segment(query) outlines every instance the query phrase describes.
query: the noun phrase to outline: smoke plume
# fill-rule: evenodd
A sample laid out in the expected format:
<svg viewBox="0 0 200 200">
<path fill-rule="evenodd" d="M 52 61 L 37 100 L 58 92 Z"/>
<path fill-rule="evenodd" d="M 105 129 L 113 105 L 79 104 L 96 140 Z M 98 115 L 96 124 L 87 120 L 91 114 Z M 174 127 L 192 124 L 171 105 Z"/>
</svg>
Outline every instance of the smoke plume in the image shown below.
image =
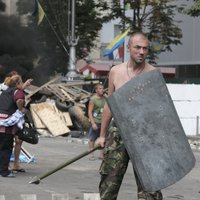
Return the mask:
<svg viewBox="0 0 200 200">
<path fill-rule="evenodd" d="M 15 70 L 19 72 L 22 76 L 26 76 L 26 75 L 33 67 L 32 61 L 35 55 L 34 53 L 33 42 L 31 38 L 33 37 L 33 33 L 30 31 L 25 27 L 21 27 L 19 18 L 12 16 L 8 16 L 0 15 L 0 22 L 1 26 L 0 37 L 0 65 L 2 65 L 1 69 L 0 74 L 1 79 L 3 79 L 5 75 L 11 71 L 11 70 Z"/>
</svg>

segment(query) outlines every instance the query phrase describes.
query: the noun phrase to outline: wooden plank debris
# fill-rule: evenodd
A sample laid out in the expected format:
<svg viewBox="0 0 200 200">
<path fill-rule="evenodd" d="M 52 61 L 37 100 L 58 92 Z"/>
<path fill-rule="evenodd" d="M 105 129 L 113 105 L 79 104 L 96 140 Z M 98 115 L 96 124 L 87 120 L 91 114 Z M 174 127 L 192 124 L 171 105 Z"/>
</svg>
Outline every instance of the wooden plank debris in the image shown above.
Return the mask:
<svg viewBox="0 0 200 200">
<path fill-rule="evenodd" d="M 56 136 L 65 134 L 70 132 L 69 127 L 73 126 L 69 113 L 65 112 L 59 111 L 55 105 L 47 101 L 43 103 L 31 103 L 30 108 L 33 119 L 34 124 L 40 134 L 46 136 Z M 91 97 L 91 93 L 81 88 L 84 85 L 94 85 L 100 82 L 99 80 L 91 81 L 80 80 L 76 81 L 60 82 L 58 79 L 62 77 L 56 77 L 40 87 L 37 88 L 33 91 L 29 91 L 26 97 L 26 105 L 31 102 L 31 97 L 38 92 L 42 90 L 46 90 L 46 95 L 51 98 L 53 96 L 59 99 L 63 106 L 67 103 L 73 102 L 73 104 L 81 108 L 81 109 L 85 109 L 84 101 Z"/>
<path fill-rule="evenodd" d="M 50 91 L 56 96 L 63 102 L 65 101 L 70 102 L 76 102 L 76 101 L 88 98 L 91 96 L 91 93 L 78 87 L 74 86 L 68 86 L 64 84 L 51 84 L 46 87 L 49 91 Z"/>
<path fill-rule="evenodd" d="M 72 126 L 73 124 L 71 118 L 69 114 L 69 112 L 63 112 L 57 109 L 57 108 L 53 103 L 52 109 L 54 109 L 54 110 L 60 118 L 61 120 L 65 122 L 68 127 Z"/>
<path fill-rule="evenodd" d="M 31 104 L 30 107 L 30 109 L 34 125 L 36 127 L 37 131 L 40 135 L 47 136 L 51 136 L 51 135 L 48 130 L 47 128 L 43 123 L 37 114 L 34 110 L 34 104 Z"/>
<path fill-rule="evenodd" d="M 57 136 L 65 134 L 70 132 L 70 130 L 67 125 L 65 121 L 62 120 L 59 115 L 55 110 L 56 110 L 55 105 L 52 104 L 47 102 L 43 102 L 45 103 L 31 104 L 31 110 L 35 112 L 40 119 L 41 121 L 53 136 Z"/>
<path fill-rule="evenodd" d="M 61 77 L 55 77 L 55 78 L 46 83 L 32 92 L 30 94 L 26 95 L 26 103 L 27 101 L 26 105 L 29 101 L 30 103 L 30 97 L 32 96 L 45 87 L 59 79 Z"/>
</svg>

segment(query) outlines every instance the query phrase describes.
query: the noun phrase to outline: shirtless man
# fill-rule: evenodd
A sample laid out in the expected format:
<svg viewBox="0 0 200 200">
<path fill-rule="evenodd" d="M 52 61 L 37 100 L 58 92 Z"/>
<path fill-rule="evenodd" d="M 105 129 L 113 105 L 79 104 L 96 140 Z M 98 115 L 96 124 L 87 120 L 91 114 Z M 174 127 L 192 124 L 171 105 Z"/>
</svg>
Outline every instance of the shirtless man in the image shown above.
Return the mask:
<svg viewBox="0 0 200 200">
<path fill-rule="evenodd" d="M 111 112 L 107 104 L 105 104 L 103 113 L 102 118 L 100 137 L 97 139 L 96 144 L 100 144 L 102 147 L 106 146 L 104 152 L 104 159 L 102 163 L 100 168 L 101 180 L 99 185 L 99 189 L 101 200 L 116 200 L 121 184 L 129 162 L 129 157 L 121 139 L 118 129 L 115 125 L 108 129 L 110 123 L 112 118 Z M 109 77 L 108 96 L 112 95 L 114 91 L 118 89 L 131 79 L 142 73 L 155 69 L 154 67 L 145 61 L 148 54 L 149 42 L 148 38 L 142 33 L 138 32 L 131 35 L 130 36 L 127 48 L 130 54 L 130 57 L 129 61 L 113 67 L 110 71 Z M 136 173 L 134 171 L 138 190 L 138 200 L 163 200 L 162 193 L 158 191 L 152 193 L 148 193 L 143 190 Z"/>
</svg>

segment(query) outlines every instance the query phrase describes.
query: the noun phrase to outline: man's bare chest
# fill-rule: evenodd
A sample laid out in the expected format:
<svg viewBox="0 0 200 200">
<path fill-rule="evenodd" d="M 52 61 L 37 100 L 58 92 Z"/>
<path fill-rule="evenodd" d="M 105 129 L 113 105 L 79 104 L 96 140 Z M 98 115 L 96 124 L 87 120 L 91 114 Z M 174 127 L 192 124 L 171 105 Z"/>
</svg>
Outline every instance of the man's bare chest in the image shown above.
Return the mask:
<svg viewBox="0 0 200 200">
<path fill-rule="evenodd" d="M 119 76 L 115 77 L 114 83 L 115 89 L 116 91 L 118 89 L 128 82 L 130 79 L 127 74 L 123 73 L 122 72 Z"/>
</svg>

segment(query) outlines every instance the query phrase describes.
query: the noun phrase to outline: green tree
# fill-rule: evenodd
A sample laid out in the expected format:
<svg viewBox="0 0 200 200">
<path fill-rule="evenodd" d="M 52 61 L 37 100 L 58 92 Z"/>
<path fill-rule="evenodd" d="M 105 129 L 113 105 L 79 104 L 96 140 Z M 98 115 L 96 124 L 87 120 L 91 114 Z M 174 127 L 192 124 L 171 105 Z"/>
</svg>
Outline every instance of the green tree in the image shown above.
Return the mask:
<svg viewBox="0 0 200 200">
<path fill-rule="evenodd" d="M 187 8 L 183 9 L 183 12 L 191 16 L 196 17 L 200 16 L 200 0 L 194 0 L 194 1 L 193 5 L 189 8 Z"/>
<path fill-rule="evenodd" d="M 157 56 L 160 52 L 167 51 L 171 51 L 171 45 L 176 45 L 181 44 L 182 32 L 178 26 L 178 22 L 174 20 L 175 13 L 176 13 L 178 8 L 173 0 L 134 0 L 136 1 L 128 0 L 123 1 L 124 4 L 120 4 L 120 1 L 113 1 L 109 9 L 110 19 L 117 19 L 117 18 L 121 20 L 121 26 L 122 30 L 127 29 L 125 28 L 130 28 L 131 32 L 142 31 L 146 32 L 149 38 L 152 42 L 153 46 L 150 50 L 149 58 L 150 62 L 154 63 Z M 132 10 L 132 15 L 127 15 L 127 7 L 130 13 Z"/>
<path fill-rule="evenodd" d="M 69 1 L 63 0 L 57 0 L 53 1 L 49 0 L 39 0 L 40 4 L 44 11 L 46 16 L 43 20 L 41 24 L 37 27 L 36 17 L 29 15 L 29 20 L 28 27 L 32 29 L 35 33 L 38 38 L 35 43 L 37 46 L 38 54 L 40 58 L 37 67 L 38 69 L 45 68 L 45 70 L 40 70 L 43 72 L 45 71 L 48 76 L 52 74 L 54 71 L 66 73 L 66 71 L 69 59 L 69 46 L 67 40 L 67 36 L 71 34 L 68 31 L 70 24 L 68 13 Z M 87 56 L 83 50 L 86 48 L 88 52 L 96 45 L 95 41 L 102 27 L 103 23 L 108 21 L 108 18 L 102 14 L 107 7 L 107 2 L 102 0 L 98 1 L 92 0 L 76 0 L 76 20 L 75 35 L 79 38 L 78 43 L 76 47 L 77 59 Z M 17 6 L 18 4 L 18 11 L 20 15 L 29 13 L 33 12 L 34 8 L 34 1 L 26 0 L 19 0 Z"/>
<path fill-rule="evenodd" d="M 106 1 L 101 0 L 97 1 L 93 0 L 75 0 L 76 5 L 75 28 L 75 35 L 79 38 L 77 48 L 77 58 L 83 58 L 85 55 L 81 48 L 87 48 L 89 52 L 95 45 L 95 41 L 98 36 L 99 32 L 101 29 L 103 23 L 108 21 L 108 18 L 101 13 L 105 10 L 104 9 L 108 8 Z M 40 0 L 41 3 L 45 11 L 47 17 L 51 23 L 54 27 L 59 37 L 67 49 L 68 47 L 67 38 L 70 34 L 68 31 L 70 24 L 68 13 L 69 1 L 61 0 L 54 1 L 46 0 Z"/>
<path fill-rule="evenodd" d="M 85 48 L 90 52 L 92 48 L 96 45 L 95 41 L 98 36 L 103 24 L 104 23 L 117 18 L 121 20 L 120 24 L 122 30 L 129 28 L 133 31 L 142 31 L 147 32 L 149 38 L 152 42 L 154 48 L 151 48 L 150 55 L 150 61 L 154 62 L 158 54 L 163 51 L 171 51 L 171 45 L 175 44 L 176 45 L 181 44 L 180 40 L 182 36 L 181 30 L 178 26 L 178 22 L 174 21 L 174 16 L 178 9 L 173 0 L 124 0 L 124 6 L 119 3 L 122 1 L 90 0 L 76 0 L 76 21 L 75 34 L 79 39 L 76 49 L 77 53 L 77 59 L 87 56 L 83 50 Z M 36 24 L 36 18 L 34 18 L 30 15 L 29 24 L 28 26 L 33 28 L 38 39 L 35 42 L 40 59 L 37 67 L 45 68 L 45 72 L 49 75 L 53 73 L 54 71 L 67 73 L 66 72 L 69 59 L 69 46 L 67 42 L 67 36 L 69 35 L 68 28 L 70 24 L 68 13 L 69 1 L 63 0 L 57 0 L 53 1 L 49 0 L 39 0 L 45 12 L 46 16 L 42 23 L 38 27 Z M 34 1 L 24 0 L 20 0 L 18 3 L 18 10 L 20 14 L 30 13 L 33 12 L 34 6 Z M 132 16 L 127 16 L 127 6 L 129 6 L 129 12 L 132 12 Z"/>
</svg>

